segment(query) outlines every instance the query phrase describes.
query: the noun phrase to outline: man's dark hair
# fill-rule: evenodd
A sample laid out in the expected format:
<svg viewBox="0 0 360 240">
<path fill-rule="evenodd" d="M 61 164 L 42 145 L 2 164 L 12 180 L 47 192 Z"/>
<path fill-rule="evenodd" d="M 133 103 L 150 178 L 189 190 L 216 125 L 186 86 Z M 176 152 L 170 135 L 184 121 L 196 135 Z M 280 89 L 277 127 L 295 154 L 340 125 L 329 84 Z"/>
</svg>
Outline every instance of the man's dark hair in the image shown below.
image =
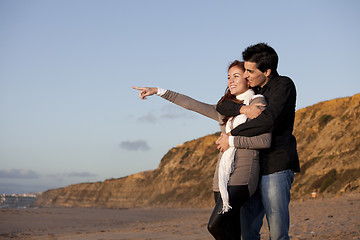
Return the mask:
<svg viewBox="0 0 360 240">
<path fill-rule="evenodd" d="M 260 43 L 253 45 L 246 48 L 242 53 L 243 59 L 244 61 L 253 62 L 257 64 L 257 68 L 262 72 L 264 72 L 268 69 L 271 69 L 271 75 L 277 75 L 278 56 L 276 52 L 273 48 L 268 45 L 264 43 Z"/>
</svg>

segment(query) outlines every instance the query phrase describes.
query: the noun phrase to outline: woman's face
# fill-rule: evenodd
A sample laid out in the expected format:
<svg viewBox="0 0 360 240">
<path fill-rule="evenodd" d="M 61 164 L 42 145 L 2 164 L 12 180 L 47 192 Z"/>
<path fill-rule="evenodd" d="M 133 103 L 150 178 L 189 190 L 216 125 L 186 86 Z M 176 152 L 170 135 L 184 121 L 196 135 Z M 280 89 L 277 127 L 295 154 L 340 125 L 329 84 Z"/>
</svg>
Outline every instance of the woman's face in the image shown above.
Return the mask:
<svg viewBox="0 0 360 240">
<path fill-rule="evenodd" d="M 228 86 L 231 94 L 236 96 L 242 93 L 243 93 L 249 89 L 248 83 L 246 79 L 244 77 L 243 79 L 244 72 L 242 69 L 236 66 L 233 67 L 228 70 Z"/>
</svg>

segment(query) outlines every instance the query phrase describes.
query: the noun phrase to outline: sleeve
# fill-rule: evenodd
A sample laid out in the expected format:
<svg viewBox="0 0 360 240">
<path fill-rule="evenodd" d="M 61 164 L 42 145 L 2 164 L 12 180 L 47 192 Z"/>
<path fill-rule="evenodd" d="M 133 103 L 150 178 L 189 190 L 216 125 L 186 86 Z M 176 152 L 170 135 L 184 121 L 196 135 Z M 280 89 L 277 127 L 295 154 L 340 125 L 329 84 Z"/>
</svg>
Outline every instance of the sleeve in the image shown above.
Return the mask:
<svg viewBox="0 0 360 240">
<path fill-rule="evenodd" d="M 251 137 L 237 136 L 234 137 L 234 146 L 235 148 L 248 149 L 261 149 L 270 148 L 271 144 L 271 133 L 267 133 L 263 134 Z"/>
<path fill-rule="evenodd" d="M 160 87 L 156 88 L 158 89 L 156 94 L 159 96 L 161 96 L 165 94 L 167 90 L 162 88 L 158 88 Z"/>
<path fill-rule="evenodd" d="M 182 94 L 168 90 L 161 96 L 161 97 L 173 103 L 191 111 L 193 111 L 210 118 L 215 120 L 219 122 L 220 120 L 220 116 L 218 112 L 216 110 L 215 105 L 213 105 L 201 102 Z"/>
<path fill-rule="evenodd" d="M 295 100 L 292 98 L 296 98 L 296 93 L 295 86 L 291 79 L 287 77 L 282 77 L 272 88 L 268 98 L 268 107 L 256 118 L 250 121 L 240 125 L 233 129 L 230 133 L 234 136 L 254 136 L 266 133 L 272 132 L 272 131 L 277 123 L 282 122 L 281 119 L 287 110 L 287 109 L 291 108 L 290 104 Z"/>
</svg>

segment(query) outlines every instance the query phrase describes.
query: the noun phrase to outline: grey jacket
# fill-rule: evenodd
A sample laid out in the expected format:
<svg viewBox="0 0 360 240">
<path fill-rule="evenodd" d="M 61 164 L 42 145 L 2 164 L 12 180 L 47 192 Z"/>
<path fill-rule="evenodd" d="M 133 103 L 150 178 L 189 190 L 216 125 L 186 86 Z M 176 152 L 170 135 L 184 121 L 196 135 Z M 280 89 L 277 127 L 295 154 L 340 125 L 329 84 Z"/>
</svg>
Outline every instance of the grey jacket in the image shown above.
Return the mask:
<svg viewBox="0 0 360 240">
<path fill-rule="evenodd" d="M 258 184 L 260 167 L 259 162 L 259 152 L 257 149 L 269 148 L 271 144 L 271 133 L 267 133 L 257 136 L 251 137 L 235 136 L 234 143 L 235 147 L 237 148 L 235 156 L 235 167 L 230 177 L 228 186 L 241 185 L 248 185 L 250 196 L 254 193 Z M 212 105 L 201 102 L 182 94 L 168 90 L 161 96 L 165 99 L 173 103 L 192 111 L 194 111 L 210 118 L 220 123 L 221 132 L 225 133 L 225 127 L 222 120 L 224 116 L 220 114 L 216 111 L 216 105 Z M 219 191 L 218 184 L 218 165 L 221 158 L 221 154 L 220 152 L 213 180 L 213 191 Z M 249 105 L 260 102 L 266 104 L 265 98 L 259 97 L 261 98 L 254 98 Z"/>
</svg>

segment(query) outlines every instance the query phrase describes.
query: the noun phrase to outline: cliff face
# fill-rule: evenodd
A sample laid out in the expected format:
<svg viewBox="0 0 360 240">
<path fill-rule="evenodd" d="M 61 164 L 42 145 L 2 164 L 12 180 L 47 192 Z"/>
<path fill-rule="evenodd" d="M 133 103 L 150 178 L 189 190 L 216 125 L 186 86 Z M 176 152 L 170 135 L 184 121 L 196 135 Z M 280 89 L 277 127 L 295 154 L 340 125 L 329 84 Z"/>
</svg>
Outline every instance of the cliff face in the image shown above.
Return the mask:
<svg viewBox="0 0 360 240">
<path fill-rule="evenodd" d="M 359 192 L 360 178 L 360 126 L 359 122 L 360 114 L 360 93 L 351 97 L 349 97 L 322 102 L 306 108 L 298 110 L 296 113 L 294 133 L 298 141 L 298 149 L 301 167 L 301 173 L 297 175 L 293 187 L 293 196 L 297 198 L 304 196 L 308 196 L 313 190 L 323 196 L 354 191 Z"/>
<path fill-rule="evenodd" d="M 213 134 L 191 141 L 171 149 L 162 159 L 157 169 L 140 173 L 117 179 L 110 179 L 103 182 L 75 184 L 64 188 L 49 190 L 43 193 L 33 205 L 37 206 L 93 207 L 118 208 L 147 207 L 209 207 L 213 205 L 212 184 L 213 175 L 218 157 L 218 151 L 214 143 L 219 134 Z M 360 192 L 360 127 L 359 123 L 360 93 L 351 97 L 336 99 L 319 103 L 297 111 L 296 115 L 294 133 L 297 139 L 301 168 L 301 172 L 296 175 L 292 190 L 292 198 L 309 198 L 312 191 L 316 191 L 318 195 L 327 196 L 350 192 Z"/>
<path fill-rule="evenodd" d="M 171 149 L 162 159 L 157 170 L 143 172 L 117 179 L 110 179 L 103 182 L 75 184 L 64 188 L 49 190 L 43 193 L 33 205 L 37 206 L 93 207 L 120 208 L 145 207 L 153 206 L 164 207 L 204 207 L 211 206 L 213 202 L 212 187 L 213 174 L 219 153 L 214 143 L 219 135 L 213 134 L 191 141 Z"/>
</svg>

